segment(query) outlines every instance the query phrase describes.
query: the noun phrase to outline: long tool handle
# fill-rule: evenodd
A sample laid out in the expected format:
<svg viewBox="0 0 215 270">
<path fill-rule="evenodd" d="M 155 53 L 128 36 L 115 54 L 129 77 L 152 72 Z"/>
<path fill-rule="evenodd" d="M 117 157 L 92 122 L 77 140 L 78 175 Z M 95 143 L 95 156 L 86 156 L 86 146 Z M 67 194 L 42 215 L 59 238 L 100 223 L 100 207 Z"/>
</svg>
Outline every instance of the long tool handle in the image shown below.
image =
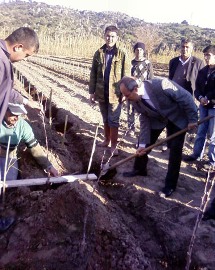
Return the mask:
<svg viewBox="0 0 215 270">
<path fill-rule="evenodd" d="M 100 123 L 99 123 L 96 128 L 96 130 L 94 138 L 93 145 L 90 158 L 87 171 L 86 179 L 88 179 L 88 175 L 91 167 L 93 155 L 95 151 L 96 142 L 98 131 L 98 129 L 100 125 Z"/>
<path fill-rule="evenodd" d="M 188 131 L 188 127 L 185 128 L 171 135 L 160 141 L 149 146 L 145 148 L 146 153 L 147 152 L 160 145 L 161 145 L 166 142 L 176 137 L 177 136 L 182 134 Z M 132 159 L 138 155 L 136 153 L 116 163 L 109 167 L 109 170 L 113 169 L 122 164 Z M 206 121 L 207 121 L 214 117 L 215 116 L 210 115 L 197 122 L 197 125 L 199 125 Z"/>
</svg>

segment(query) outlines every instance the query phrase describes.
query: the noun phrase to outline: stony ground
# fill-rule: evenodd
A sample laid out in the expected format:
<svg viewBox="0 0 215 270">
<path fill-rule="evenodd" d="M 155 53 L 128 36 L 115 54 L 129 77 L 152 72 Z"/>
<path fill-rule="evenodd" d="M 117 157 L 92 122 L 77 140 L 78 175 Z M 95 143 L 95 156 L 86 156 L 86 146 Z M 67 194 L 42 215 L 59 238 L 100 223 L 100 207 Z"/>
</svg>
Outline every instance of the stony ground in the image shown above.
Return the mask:
<svg viewBox="0 0 215 270">
<path fill-rule="evenodd" d="M 24 270 L 68 270 L 78 269 L 119 270 L 133 270 L 142 269 L 157 270 L 162 269 L 179 270 L 184 269 L 187 262 L 187 252 L 189 248 L 204 191 L 208 171 L 199 171 L 199 163 L 189 164 L 182 162 L 180 178 L 176 192 L 169 199 L 159 198 L 158 193 L 163 186 L 168 163 L 168 150 L 163 152 L 162 147 L 158 145 L 150 154 L 148 173 L 146 177 L 123 178 L 122 173 L 132 168 L 133 159 L 117 167 L 117 174 L 105 182 L 79 180 L 73 183 L 6 189 L 4 208 L 0 214 L 7 216 L 12 215 L 16 217 L 16 223 L 0 236 L 0 269 L 9 270 L 15 269 Z M 44 106 L 46 110 L 46 116 L 43 120 L 32 108 L 28 107 L 28 118 L 38 139 L 56 168 L 64 175 L 87 173 L 94 138 L 98 124 L 101 123 L 101 117 L 97 106 L 93 107 L 88 102 L 87 86 L 85 82 L 59 73 L 54 74 L 53 70 L 33 65 L 27 70 L 28 76 L 34 76 L 42 83 L 43 93 L 42 97 Z M 201 221 L 196 231 L 196 236 L 192 252 L 190 269 L 215 270 L 215 221 Z M 99 176 L 101 161 L 109 161 L 111 165 L 135 153 L 135 145 L 138 137 L 126 134 L 126 118 L 124 109 L 121 120 L 119 146 L 119 156 L 110 158 L 110 151 L 96 147 L 90 172 Z M 46 177 L 46 175 L 33 160 L 23 145 L 20 150 L 20 178 L 33 178 Z M 184 154 L 189 154 L 192 150 L 194 135 L 190 134 L 184 147 Z M 50 87 L 52 91 L 51 109 L 52 113 L 52 125 L 49 124 Z M 63 142 L 64 123 L 67 114 L 68 118 L 66 137 Z M 98 129 L 97 141 L 102 140 L 102 124 Z M 24 93 L 21 85 L 17 82 L 17 88 Z M 24 72 L 27 67 L 23 66 L 19 68 Z M 138 120 L 135 128 L 138 136 Z M 164 132 L 160 139 L 166 137 Z"/>
</svg>

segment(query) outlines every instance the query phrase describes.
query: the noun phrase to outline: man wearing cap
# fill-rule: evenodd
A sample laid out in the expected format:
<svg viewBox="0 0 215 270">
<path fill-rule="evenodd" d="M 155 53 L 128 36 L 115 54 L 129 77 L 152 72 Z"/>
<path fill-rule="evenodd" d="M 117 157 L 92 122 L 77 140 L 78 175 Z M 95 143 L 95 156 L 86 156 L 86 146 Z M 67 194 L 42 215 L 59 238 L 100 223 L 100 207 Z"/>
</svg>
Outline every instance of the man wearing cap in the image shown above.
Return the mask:
<svg viewBox="0 0 215 270">
<path fill-rule="evenodd" d="M 52 166 L 36 138 L 31 127 L 21 116 L 23 114 L 28 114 L 24 106 L 20 104 L 9 103 L 6 113 L 1 126 L 0 127 L 0 176 L 2 181 L 4 178 L 4 174 L 6 158 L 6 153 L 10 136 L 9 154 L 8 167 L 6 178 L 6 180 L 16 180 L 18 176 L 17 148 L 20 142 L 24 142 L 39 165 L 47 172 L 54 176 L 58 176 L 59 174 L 57 170 Z"/>
<path fill-rule="evenodd" d="M 125 177 L 132 177 L 140 175 L 146 176 L 147 174 L 148 153 L 145 152 L 145 148 L 155 143 L 165 127 L 168 127 L 170 134 L 171 135 L 187 127 L 190 129 L 196 127 L 198 118 L 196 106 L 192 97 L 187 91 L 177 84 L 167 79 L 162 78 L 142 81 L 142 85 L 138 85 L 136 78 L 132 77 L 124 77 L 120 82 L 120 89 L 125 98 L 130 100 L 135 109 L 140 115 L 140 130 L 139 147 L 137 150 L 137 156 L 135 159 L 133 170 L 130 172 L 126 172 L 122 175 Z M 165 179 L 165 185 L 160 194 L 161 197 L 168 197 L 175 191 L 179 175 L 185 133 L 183 133 L 171 140 L 169 157 L 168 170 Z"/>
<path fill-rule="evenodd" d="M 131 76 L 135 77 L 143 81 L 148 79 L 152 79 L 154 77 L 153 72 L 153 68 L 151 63 L 145 56 L 145 44 L 141 42 L 137 42 L 134 46 L 133 49 L 135 57 L 131 62 L 132 67 L 131 70 Z M 135 130 L 135 113 L 134 109 L 129 100 L 127 102 L 127 113 L 128 123 L 128 127 L 133 134 Z"/>
</svg>

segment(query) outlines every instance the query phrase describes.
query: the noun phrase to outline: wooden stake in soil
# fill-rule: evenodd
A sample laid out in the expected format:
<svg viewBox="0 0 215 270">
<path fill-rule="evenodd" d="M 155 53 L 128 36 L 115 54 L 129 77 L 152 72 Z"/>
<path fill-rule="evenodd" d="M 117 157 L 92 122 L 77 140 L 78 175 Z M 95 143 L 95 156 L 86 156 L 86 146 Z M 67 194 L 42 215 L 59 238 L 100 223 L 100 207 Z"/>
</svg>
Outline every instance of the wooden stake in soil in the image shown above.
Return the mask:
<svg viewBox="0 0 215 270">
<path fill-rule="evenodd" d="M 213 171 L 212 170 L 212 166 L 211 166 L 208 171 L 208 173 L 204 191 L 204 196 L 203 194 L 202 200 L 197 217 L 196 222 L 194 227 L 193 232 L 189 246 L 187 254 L 187 257 L 185 270 L 189 270 L 190 268 L 192 252 L 196 236 L 196 234 L 199 224 L 201 221 L 207 205 L 208 201 L 209 201 L 211 192 L 213 188 L 215 177 L 215 172 Z"/>
<path fill-rule="evenodd" d="M 64 145 L 66 132 L 67 125 L 68 119 L 68 115 L 66 115 L 65 118 L 64 131 L 62 142 L 62 145 Z"/>
<path fill-rule="evenodd" d="M 6 185 L 5 186 L 7 173 L 8 162 L 9 150 L 11 138 L 11 136 L 9 136 L 8 141 L 6 156 L 4 169 L 4 173 L 3 186 L 3 192 L 2 203 L 4 208 L 5 201 L 5 197 Z"/>
<path fill-rule="evenodd" d="M 93 144 L 93 145 L 90 158 L 88 166 L 87 174 L 86 179 L 88 179 L 88 175 L 91 167 L 93 155 L 95 151 L 96 142 L 98 131 L 98 127 L 99 129 L 100 124 L 98 124 L 96 130 L 94 139 Z"/>
<path fill-rule="evenodd" d="M 28 90 L 29 100 L 31 98 L 31 94 L 30 91 L 31 87 L 31 83 L 29 82 Z"/>
<path fill-rule="evenodd" d="M 51 107 L 52 101 L 52 90 L 51 88 L 49 102 L 50 102 L 49 105 L 49 123 L 51 127 L 52 124 L 52 111 Z"/>
</svg>

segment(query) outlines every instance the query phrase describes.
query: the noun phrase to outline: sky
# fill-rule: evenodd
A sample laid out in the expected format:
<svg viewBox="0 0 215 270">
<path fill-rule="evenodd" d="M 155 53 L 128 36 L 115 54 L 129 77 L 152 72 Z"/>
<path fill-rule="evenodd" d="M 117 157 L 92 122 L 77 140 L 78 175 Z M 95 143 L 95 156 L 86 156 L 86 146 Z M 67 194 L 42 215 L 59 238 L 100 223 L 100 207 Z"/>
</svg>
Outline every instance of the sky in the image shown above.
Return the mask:
<svg viewBox="0 0 215 270">
<path fill-rule="evenodd" d="M 43 0 L 38 2 L 43 2 L 52 5 L 60 5 L 74 9 L 83 10 L 90 10 L 98 12 L 103 11 L 117 11 L 128 14 L 130 16 L 142 19 L 146 22 L 157 23 L 180 23 L 185 20 L 191 25 L 193 25 L 205 28 L 210 28 L 215 29 L 215 1 L 213 0 L 200 1 L 192 0 L 134 0 L 136 1 L 128 0 Z"/>
</svg>

